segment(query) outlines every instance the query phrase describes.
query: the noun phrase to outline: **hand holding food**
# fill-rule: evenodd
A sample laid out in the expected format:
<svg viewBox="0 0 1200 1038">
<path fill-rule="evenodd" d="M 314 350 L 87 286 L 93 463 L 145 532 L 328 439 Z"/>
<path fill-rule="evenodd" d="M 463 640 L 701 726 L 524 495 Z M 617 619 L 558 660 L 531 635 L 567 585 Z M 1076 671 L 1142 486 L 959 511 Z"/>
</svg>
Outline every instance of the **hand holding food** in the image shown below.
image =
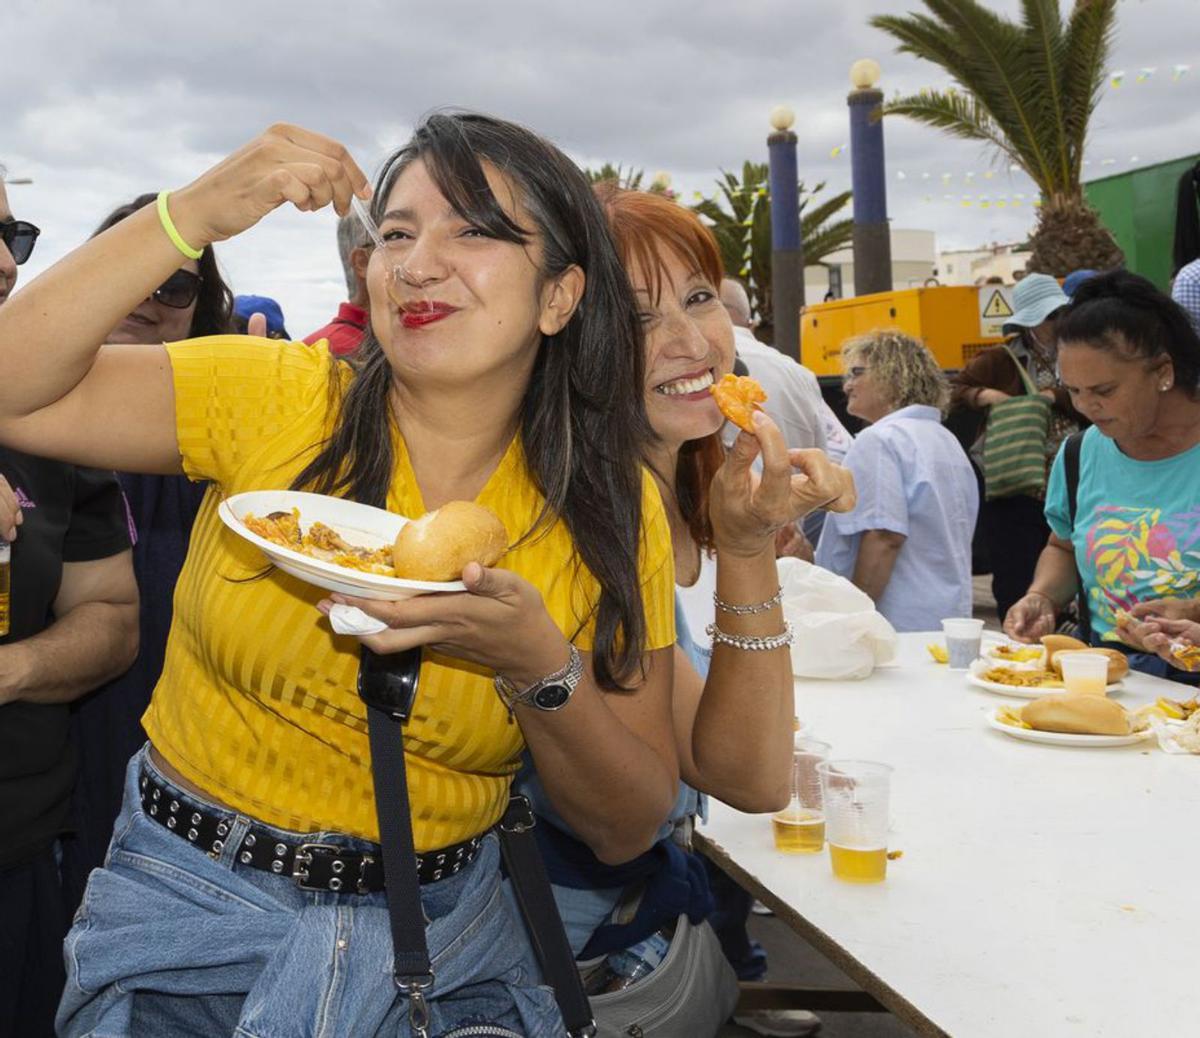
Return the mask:
<svg viewBox="0 0 1200 1038">
<path fill-rule="evenodd" d="M 1017 641 L 1029 643 L 1053 632 L 1057 622 L 1057 612 L 1053 603 L 1046 595 L 1039 592 L 1030 592 L 1010 607 L 1004 621 L 1004 630 L 1007 635 Z"/>
<path fill-rule="evenodd" d="M 317 606 L 326 615 L 334 603 L 349 604 L 389 626 L 387 632 L 361 637 L 360 641 L 377 653 L 390 654 L 420 646 L 479 665 L 503 674 L 518 685 L 528 684 L 562 667 L 568 656 L 567 640 L 547 612 L 539 590 L 519 575 L 503 569 L 487 569 L 470 562 L 461 575 L 468 591 L 419 596 L 396 602 L 362 599 L 336 594 Z"/>
<path fill-rule="evenodd" d="M 1155 653 L 1176 668 L 1187 671 L 1200 670 L 1200 623 L 1162 618 L 1149 621 L 1143 625 L 1144 629 L 1143 644 L 1147 650 Z"/>
<path fill-rule="evenodd" d="M 230 238 L 254 225 L 271 211 L 288 202 L 303 211 L 317 210 L 332 203 L 339 215 L 348 213 L 351 196 L 371 197 L 367 178 L 342 145 L 327 136 L 293 125 L 276 124 L 205 172 L 188 186 L 170 195 L 169 210 L 182 237 L 195 249 Z"/>
<path fill-rule="evenodd" d="M 853 477 L 819 450 L 788 450 L 778 427 L 765 413 L 754 417 L 754 434 L 740 434 L 711 482 L 709 513 L 718 550 L 749 556 L 772 548 L 776 532 L 817 509 L 827 507 L 841 510 L 854 505 Z M 753 472 L 753 461 L 762 450 L 762 476 Z"/>
<path fill-rule="evenodd" d="M 1157 619 L 1182 620 L 1200 623 L 1200 599 L 1192 598 L 1170 598 L 1166 599 L 1156 599 L 1138 603 L 1132 607 L 1129 614 L 1136 620 L 1145 621 Z"/>
<path fill-rule="evenodd" d="M 721 380 L 710 387 L 710 391 L 722 413 L 728 420 L 747 432 L 755 432 L 753 421 L 753 413 L 762 411 L 761 404 L 767 400 L 767 395 L 758 382 L 749 376 L 738 376 L 727 372 Z"/>
</svg>

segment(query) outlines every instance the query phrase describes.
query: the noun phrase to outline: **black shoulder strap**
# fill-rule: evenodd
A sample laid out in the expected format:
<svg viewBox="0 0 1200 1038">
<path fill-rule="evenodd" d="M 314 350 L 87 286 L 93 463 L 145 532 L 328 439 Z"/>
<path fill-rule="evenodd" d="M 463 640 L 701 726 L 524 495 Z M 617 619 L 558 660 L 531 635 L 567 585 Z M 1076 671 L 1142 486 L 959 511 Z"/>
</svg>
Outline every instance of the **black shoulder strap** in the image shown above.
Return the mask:
<svg viewBox="0 0 1200 1038">
<path fill-rule="evenodd" d="M 420 648 L 386 657 L 361 647 L 358 690 L 367 707 L 373 778 L 383 857 L 386 896 L 393 943 L 393 972 L 396 985 L 409 1000 L 409 1021 L 415 1038 L 427 1038 L 429 1016 L 426 995 L 434 980 L 429 959 L 418 880 L 402 736 L 416 696 L 421 660 Z M 595 1024 L 532 830 L 535 820 L 527 798 L 513 796 L 500 827 L 501 849 L 536 956 L 553 991 L 570 1038 L 590 1038 L 595 1035 Z"/>
<path fill-rule="evenodd" d="M 1069 514 L 1072 530 L 1074 529 L 1077 510 L 1077 501 L 1080 472 L 1080 462 L 1081 446 L 1084 433 L 1080 430 L 1068 437 L 1064 446 L 1064 470 L 1068 498 Z"/>
<path fill-rule="evenodd" d="M 1078 503 L 1078 490 L 1080 478 L 1080 457 L 1084 430 L 1070 435 L 1065 442 L 1063 452 L 1064 471 L 1068 500 L 1069 516 L 1073 541 L 1075 536 L 1075 528 Z M 1086 591 L 1083 585 L 1082 575 L 1077 572 L 1078 590 L 1076 598 L 1078 618 L 1082 640 L 1090 641 L 1091 630 L 1090 617 Z"/>
</svg>

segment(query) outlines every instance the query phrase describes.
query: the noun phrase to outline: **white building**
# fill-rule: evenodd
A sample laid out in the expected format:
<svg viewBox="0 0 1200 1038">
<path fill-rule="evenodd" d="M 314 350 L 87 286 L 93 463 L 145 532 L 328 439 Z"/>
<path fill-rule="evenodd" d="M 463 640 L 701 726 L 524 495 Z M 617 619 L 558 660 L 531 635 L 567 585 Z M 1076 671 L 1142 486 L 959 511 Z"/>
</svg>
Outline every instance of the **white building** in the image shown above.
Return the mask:
<svg viewBox="0 0 1200 1038">
<path fill-rule="evenodd" d="M 945 285 L 980 285 L 998 278 L 1005 284 L 1012 284 L 1023 276 L 1030 256 L 1029 251 L 1021 249 L 1025 242 L 1013 243 L 994 243 L 974 249 L 944 251 L 937 254 L 936 268 L 938 281 Z"/>
<path fill-rule="evenodd" d="M 923 286 L 929 278 L 934 277 L 938 264 L 935 236 L 933 230 L 900 229 L 892 228 L 890 233 L 893 288 L 897 290 Z M 805 299 L 808 304 L 821 302 L 831 289 L 837 298 L 848 298 L 855 295 L 853 249 L 848 248 L 829 254 L 819 264 L 805 267 Z M 837 286 L 840 278 L 840 292 Z"/>
</svg>

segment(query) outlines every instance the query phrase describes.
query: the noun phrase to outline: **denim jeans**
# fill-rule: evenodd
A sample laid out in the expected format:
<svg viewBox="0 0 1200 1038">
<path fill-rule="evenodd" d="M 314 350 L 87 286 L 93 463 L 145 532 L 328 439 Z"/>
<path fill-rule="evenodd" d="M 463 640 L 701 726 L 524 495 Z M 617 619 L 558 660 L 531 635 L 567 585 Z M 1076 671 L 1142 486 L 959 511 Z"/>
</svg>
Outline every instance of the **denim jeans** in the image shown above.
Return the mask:
<svg viewBox="0 0 1200 1038">
<path fill-rule="evenodd" d="M 143 814 L 137 782 L 143 766 L 182 803 L 214 810 L 214 806 L 176 788 L 152 767 L 144 748 L 129 762 L 123 803 L 104 868 L 93 871 L 65 947 L 68 981 L 56 1022 L 59 1035 L 104 1038 L 127 1035 L 274 1038 L 369 1036 L 409 1037 L 408 1005 L 391 978 L 392 950 L 385 895 L 302 891 L 291 879 L 241 865 L 234 856 L 252 820 L 237 815 L 220 856 L 215 859 Z M 490 834 L 473 864 L 457 875 L 421 888 L 434 981 L 430 994 L 430 1036 L 453 1035 L 458 1026 L 492 1024 L 517 1035 L 556 1038 L 565 1032 L 551 991 L 544 987 L 523 926 L 500 889 L 498 840 Z M 370 845 L 344 834 L 287 832 L 255 823 L 280 839 L 318 841 L 360 850 Z"/>
</svg>

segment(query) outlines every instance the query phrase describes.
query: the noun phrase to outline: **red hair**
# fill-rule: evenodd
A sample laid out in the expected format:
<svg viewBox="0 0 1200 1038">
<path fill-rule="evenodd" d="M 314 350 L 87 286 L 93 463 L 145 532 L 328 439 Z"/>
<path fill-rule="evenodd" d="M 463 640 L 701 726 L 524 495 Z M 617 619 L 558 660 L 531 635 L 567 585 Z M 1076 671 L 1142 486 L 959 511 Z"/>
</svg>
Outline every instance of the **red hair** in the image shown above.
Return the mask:
<svg viewBox="0 0 1200 1038">
<path fill-rule="evenodd" d="M 661 294 L 669 254 L 680 261 L 691 271 L 703 275 L 718 292 L 725 272 L 715 237 L 694 213 L 661 194 L 622 189 L 613 181 L 598 183 L 594 189 L 605 213 L 627 274 L 638 272 L 646 276 L 652 299 L 657 302 Z M 711 551 L 714 547 L 712 527 L 708 510 L 709 487 L 726 454 L 718 433 L 683 444 L 672 482 L 677 503 L 694 542 Z"/>
</svg>

